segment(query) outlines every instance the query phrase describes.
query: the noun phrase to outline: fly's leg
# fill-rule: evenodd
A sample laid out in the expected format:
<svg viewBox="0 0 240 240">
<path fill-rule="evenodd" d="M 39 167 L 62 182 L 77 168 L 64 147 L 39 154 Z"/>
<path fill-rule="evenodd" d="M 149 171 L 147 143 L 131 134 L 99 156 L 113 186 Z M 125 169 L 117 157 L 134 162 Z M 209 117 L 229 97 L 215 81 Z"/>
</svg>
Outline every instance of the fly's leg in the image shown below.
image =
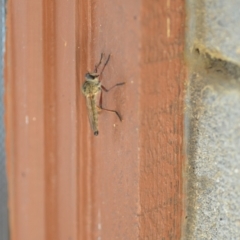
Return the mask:
<svg viewBox="0 0 240 240">
<path fill-rule="evenodd" d="M 118 117 L 121 122 L 122 120 L 122 119 L 120 115 L 117 111 L 113 110 L 106 109 L 102 107 L 102 90 L 101 92 L 99 104 L 99 108 L 107 111 L 114 112 Z M 101 84 L 101 89 L 105 91 L 105 92 L 109 92 L 111 90 L 115 87 L 120 86 L 125 84 L 125 82 L 120 83 L 116 84 L 115 85 L 108 89 L 107 89 L 102 85 Z M 109 61 L 110 55 L 109 56 L 109 57 L 107 61 Z"/>
<path fill-rule="evenodd" d="M 125 84 L 125 82 L 123 82 L 121 83 L 115 84 L 115 85 L 108 89 L 107 89 L 103 86 L 101 84 L 101 88 L 106 92 L 109 92 L 111 90 L 115 87 L 120 86 Z"/>
<path fill-rule="evenodd" d="M 98 68 L 101 64 L 104 54 L 102 52 L 101 55 L 99 63 L 96 65 L 95 66 L 94 72 L 97 73 Z"/>
<path fill-rule="evenodd" d="M 99 108 L 103 110 L 111 112 L 116 114 L 120 121 L 122 121 L 122 119 L 120 115 L 117 111 L 108 109 L 102 107 L 102 93 L 101 91 L 99 103 L 98 109 Z"/>
</svg>

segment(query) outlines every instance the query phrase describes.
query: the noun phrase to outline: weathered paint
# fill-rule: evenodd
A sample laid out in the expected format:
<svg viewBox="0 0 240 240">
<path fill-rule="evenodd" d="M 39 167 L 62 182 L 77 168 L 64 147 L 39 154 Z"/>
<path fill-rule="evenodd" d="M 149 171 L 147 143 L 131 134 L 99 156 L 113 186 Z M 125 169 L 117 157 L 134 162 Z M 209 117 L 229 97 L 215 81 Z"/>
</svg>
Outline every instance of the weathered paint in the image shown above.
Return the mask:
<svg viewBox="0 0 240 240">
<path fill-rule="evenodd" d="M 151 1 L 145 0 L 142 5 L 141 26 L 142 30 L 141 33 L 141 74 L 140 97 L 140 123 L 139 130 L 140 134 L 139 141 L 140 171 L 140 202 L 141 206 L 140 223 L 140 239 L 180 239 L 183 207 L 183 185 L 182 181 L 183 153 L 183 112 L 185 69 L 183 60 L 184 52 L 184 23 L 185 19 L 184 6 L 184 1 L 180 0 L 174 1 Z"/>
<path fill-rule="evenodd" d="M 10 184 L 10 197 L 11 231 L 12 239 L 84 239 L 180 239 L 182 211 L 183 109 L 183 85 L 185 70 L 183 61 L 184 29 L 184 4 L 183 0 L 173 1 L 112 1 L 108 0 L 100 1 L 24 1 L 8 0 L 8 21 L 6 85 L 8 176 Z M 99 117 L 99 136 L 94 137 L 89 126 L 84 98 L 80 92 L 85 72 L 93 69 L 102 52 L 112 55 L 103 75 L 102 84 L 107 88 L 119 82 L 127 82 L 123 86 L 116 88 L 103 96 L 103 106 L 118 110 L 124 119 L 120 123 L 114 113 L 102 112 Z"/>
</svg>

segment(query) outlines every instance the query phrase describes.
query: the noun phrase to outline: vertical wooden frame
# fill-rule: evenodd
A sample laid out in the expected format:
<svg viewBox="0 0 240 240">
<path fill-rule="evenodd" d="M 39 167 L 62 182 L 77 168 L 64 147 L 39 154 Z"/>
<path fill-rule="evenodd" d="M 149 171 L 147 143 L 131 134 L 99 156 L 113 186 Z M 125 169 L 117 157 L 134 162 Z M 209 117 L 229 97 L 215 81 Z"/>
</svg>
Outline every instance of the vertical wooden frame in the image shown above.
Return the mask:
<svg viewBox="0 0 240 240">
<path fill-rule="evenodd" d="M 10 225 L 12 239 L 149 239 L 179 239 L 181 234 L 182 212 L 183 117 L 183 86 L 185 75 L 183 56 L 185 15 L 184 10 L 184 1 L 111 1 L 107 0 L 101 1 L 52 1 L 8 0 L 6 60 L 6 110 L 8 174 L 10 199 Z M 102 52 L 113 55 L 104 73 L 103 82 L 106 88 L 124 80 L 126 84 L 104 95 L 104 106 L 119 110 L 123 117 L 123 123 L 119 122 L 116 116 L 103 112 L 99 116 L 100 133 L 98 137 L 94 137 L 89 126 L 84 99 L 79 93 L 85 71 L 93 69 Z"/>
</svg>

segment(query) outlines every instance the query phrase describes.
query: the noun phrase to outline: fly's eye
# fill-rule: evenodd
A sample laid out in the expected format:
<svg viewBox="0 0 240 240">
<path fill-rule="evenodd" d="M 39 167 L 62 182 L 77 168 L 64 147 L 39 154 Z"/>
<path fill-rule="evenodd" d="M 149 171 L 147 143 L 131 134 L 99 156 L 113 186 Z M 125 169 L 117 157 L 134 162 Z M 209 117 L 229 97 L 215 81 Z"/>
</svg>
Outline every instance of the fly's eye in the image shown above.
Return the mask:
<svg viewBox="0 0 240 240">
<path fill-rule="evenodd" d="M 90 81 L 96 79 L 99 75 L 95 73 L 91 74 L 92 73 L 86 73 L 85 78 L 86 80 Z"/>
<path fill-rule="evenodd" d="M 96 77 L 88 73 L 86 73 L 85 78 L 88 80 L 94 80 L 95 78 Z"/>
</svg>

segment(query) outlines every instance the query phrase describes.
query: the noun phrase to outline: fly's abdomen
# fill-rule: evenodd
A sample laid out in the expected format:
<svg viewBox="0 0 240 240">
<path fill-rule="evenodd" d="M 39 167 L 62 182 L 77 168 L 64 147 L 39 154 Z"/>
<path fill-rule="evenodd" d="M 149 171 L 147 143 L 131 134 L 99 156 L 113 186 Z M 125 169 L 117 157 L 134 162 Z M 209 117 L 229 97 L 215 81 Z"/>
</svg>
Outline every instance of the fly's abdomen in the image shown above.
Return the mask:
<svg viewBox="0 0 240 240">
<path fill-rule="evenodd" d="M 90 124 L 92 129 L 94 133 L 94 135 L 98 135 L 98 108 L 96 102 L 96 98 L 95 96 L 91 96 L 86 98 L 87 102 L 88 112 Z"/>
</svg>

